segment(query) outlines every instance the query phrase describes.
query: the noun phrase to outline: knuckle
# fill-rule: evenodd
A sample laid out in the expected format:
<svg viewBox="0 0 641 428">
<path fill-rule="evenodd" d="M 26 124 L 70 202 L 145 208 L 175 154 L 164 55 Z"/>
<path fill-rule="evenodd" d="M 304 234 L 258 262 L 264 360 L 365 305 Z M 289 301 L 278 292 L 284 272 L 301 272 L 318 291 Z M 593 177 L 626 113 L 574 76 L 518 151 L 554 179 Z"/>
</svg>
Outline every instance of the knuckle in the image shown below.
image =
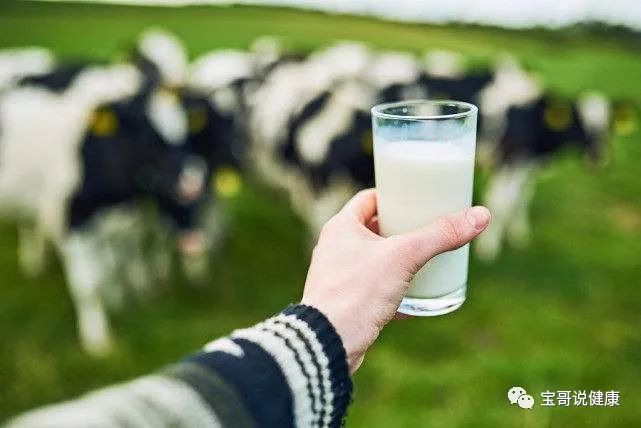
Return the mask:
<svg viewBox="0 0 641 428">
<path fill-rule="evenodd" d="M 438 229 L 441 235 L 444 244 L 451 247 L 459 245 L 462 239 L 462 233 L 459 226 L 456 223 L 451 217 L 442 217 L 438 222 Z"/>
</svg>

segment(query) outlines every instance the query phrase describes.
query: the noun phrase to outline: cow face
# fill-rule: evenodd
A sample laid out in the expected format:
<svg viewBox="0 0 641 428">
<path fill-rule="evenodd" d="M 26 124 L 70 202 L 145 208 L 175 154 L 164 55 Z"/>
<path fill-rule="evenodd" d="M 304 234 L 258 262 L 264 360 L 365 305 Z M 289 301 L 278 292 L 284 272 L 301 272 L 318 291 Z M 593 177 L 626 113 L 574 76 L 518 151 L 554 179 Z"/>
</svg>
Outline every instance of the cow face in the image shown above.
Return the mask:
<svg viewBox="0 0 641 428">
<path fill-rule="evenodd" d="M 81 185 L 72 199 L 70 210 L 70 226 L 75 227 L 81 226 L 101 208 L 132 200 L 142 196 L 155 197 L 168 200 L 176 198 L 177 183 L 181 168 L 182 157 L 178 147 L 167 144 L 146 115 L 146 101 L 140 96 L 119 101 L 101 105 L 94 110 L 81 147 L 82 180 Z"/>
</svg>

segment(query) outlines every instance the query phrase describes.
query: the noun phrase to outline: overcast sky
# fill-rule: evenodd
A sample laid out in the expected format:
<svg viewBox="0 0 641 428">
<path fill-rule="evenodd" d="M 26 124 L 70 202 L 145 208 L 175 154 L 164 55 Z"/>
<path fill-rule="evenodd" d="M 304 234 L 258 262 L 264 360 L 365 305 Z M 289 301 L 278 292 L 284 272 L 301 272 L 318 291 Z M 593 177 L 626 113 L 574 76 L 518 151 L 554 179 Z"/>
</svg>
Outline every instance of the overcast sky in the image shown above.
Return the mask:
<svg viewBox="0 0 641 428">
<path fill-rule="evenodd" d="M 496 25 L 521 28 L 540 25 L 552 27 L 557 27 L 589 20 L 594 20 L 614 24 L 621 24 L 641 31 L 641 0 L 479 0 L 237 0 L 233 1 L 227 0 L 80 0 L 109 3 L 155 4 L 162 5 L 201 4 L 242 4 L 277 5 L 306 8 L 337 12 L 372 15 L 399 20 L 440 23 L 453 21 Z"/>
</svg>

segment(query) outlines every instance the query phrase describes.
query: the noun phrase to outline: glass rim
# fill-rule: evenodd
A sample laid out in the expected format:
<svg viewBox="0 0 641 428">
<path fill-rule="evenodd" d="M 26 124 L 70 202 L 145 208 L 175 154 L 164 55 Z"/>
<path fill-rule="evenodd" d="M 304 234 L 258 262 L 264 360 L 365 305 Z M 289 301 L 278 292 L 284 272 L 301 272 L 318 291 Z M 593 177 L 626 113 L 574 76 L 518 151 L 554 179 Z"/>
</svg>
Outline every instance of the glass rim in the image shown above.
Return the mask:
<svg viewBox="0 0 641 428">
<path fill-rule="evenodd" d="M 409 100 L 390 102 L 379 104 L 371 108 L 371 113 L 374 117 L 386 119 L 407 120 L 411 121 L 459 119 L 467 117 L 478 112 L 478 107 L 473 104 L 461 101 L 451 100 L 440 100 L 418 99 Z M 450 105 L 467 109 L 467 111 L 463 111 L 456 113 L 428 115 L 404 115 L 388 113 L 383 112 L 383 110 L 395 107 L 414 105 L 418 104 L 445 105 Z"/>
</svg>

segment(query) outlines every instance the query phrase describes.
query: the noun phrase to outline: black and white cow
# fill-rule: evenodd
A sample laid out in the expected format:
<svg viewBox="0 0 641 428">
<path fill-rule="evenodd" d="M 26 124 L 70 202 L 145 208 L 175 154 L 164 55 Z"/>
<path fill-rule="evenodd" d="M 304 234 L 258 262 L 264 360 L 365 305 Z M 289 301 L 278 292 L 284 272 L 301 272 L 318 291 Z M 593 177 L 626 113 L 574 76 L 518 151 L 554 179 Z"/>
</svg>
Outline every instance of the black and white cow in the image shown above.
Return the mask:
<svg viewBox="0 0 641 428">
<path fill-rule="evenodd" d="M 3 212 L 15 212 L 22 221 L 21 234 L 25 239 L 20 245 L 31 249 L 20 251 L 24 255 L 31 254 L 31 261 L 41 259 L 33 249 L 42 249 L 45 241 L 53 242 L 62 251 L 67 237 L 67 209 L 72 196 L 82 181 L 83 172 L 78 161 L 84 136 L 92 120 L 94 110 L 101 105 L 136 93 L 140 80 L 137 69 L 126 65 L 116 65 L 105 67 L 89 67 L 78 74 L 64 91 L 51 91 L 41 86 L 23 85 L 3 95 L 0 105 L 0 197 Z M 88 348 L 97 349 L 96 342 L 89 344 L 92 328 L 80 325 L 83 339 Z"/>
<path fill-rule="evenodd" d="M 455 76 L 433 75 L 428 73 L 416 58 L 409 54 L 394 52 L 376 53 L 361 45 L 344 45 L 329 49 L 333 61 L 353 64 L 351 73 L 335 73 L 336 78 L 323 80 L 310 78 L 308 70 L 304 64 L 291 65 L 269 77 L 266 84 L 255 101 L 254 130 L 254 149 L 263 150 L 263 161 L 267 158 L 268 162 L 259 163 L 258 167 L 274 186 L 287 190 L 294 208 L 309 224 L 312 231 L 317 231 L 355 191 L 374 185 L 372 142 L 370 109 L 374 104 L 411 98 L 441 97 L 449 90 L 451 96 L 474 101 L 482 89 L 491 79 L 490 75 Z"/>
<path fill-rule="evenodd" d="M 190 197 L 179 199 L 166 199 L 161 201 L 160 209 L 172 222 L 183 271 L 191 281 L 201 282 L 207 271 L 207 262 L 212 250 L 220 245 L 226 220 L 219 206 L 220 198 L 234 196 L 241 186 L 240 172 L 244 169 L 243 153 L 245 140 L 236 122 L 243 117 L 235 114 L 227 114 L 225 109 L 219 108 L 215 100 L 211 96 L 187 88 L 180 95 L 181 107 L 186 113 L 188 121 L 188 129 L 185 143 L 182 148 L 184 168 L 179 178 L 179 184 L 181 193 Z M 163 248 L 157 248 L 156 255 L 162 257 Z"/>
<path fill-rule="evenodd" d="M 571 140 L 575 141 L 590 154 L 600 145 L 608 120 L 608 106 L 601 96 L 592 96 L 583 99 L 569 110 L 543 94 L 539 81 L 510 58 L 502 58 L 491 72 L 465 73 L 456 61 L 448 61 L 449 66 L 436 69 L 428 63 L 424 69 L 411 55 L 397 53 L 374 53 L 368 50 L 360 73 L 343 75 L 321 86 L 309 78 L 304 65 L 290 65 L 270 76 L 254 101 L 254 146 L 266 152 L 269 161 L 258 165 L 258 170 L 265 170 L 269 182 L 288 191 L 294 208 L 309 224 L 315 232 L 356 190 L 373 185 L 373 167 L 369 108 L 376 103 L 413 98 L 451 98 L 475 103 L 480 106 L 479 131 L 479 157 L 495 159 L 487 164 L 498 165 L 484 200 L 495 213 L 494 224 L 478 245 L 477 251 L 488 258 L 499 248 L 504 229 L 512 230 L 515 238 L 527 235 L 527 203 L 530 199 L 534 167 Z M 570 117 L 567 129 L 563 129 L 563 114 Z M 498 153 L 503 156 L 491 156 L 486 153 Z"/>
<path fill-rule="evenodd" d="M 373 99 L 373 91 L 360 81 L 372 59 L 373 51 L 363 44 L 343 42 L 312 54 L 304 60 L 285 62 L 272 69 L 259 89 L 254 93 L 250 103 L 251 162 L 258 175 L 270 185 L 287 193 L 295 210 L 315 229 L 328 213 L 332 213 L 337 202 L 352 191 L 352 185 L 320 168 L 332 140 L 351 127 L 356 116 L 354 109 L 364 113 Z M 332 183 L 325 186 L 320 183 L 326 179 L 331 179 Z M 315 190 L 326 190 L 332 188 L 331 192 L 318 192 Z"/>
<path fill-rule="evenodd" d="M 311 55 L 303 61 L 291 61 L 282 63 L 271 70 L 260 87 L 252 96 L 250 104 L 251 113 L 250 117 L 251 157 L 254 166 L 261 177 L 276 188 L 287 189 L 290 194 L 298 192 L 298 177 L 296 171 L 283 163 L 279 157 L 283 145 L 287 142 L 291 121 L 301 113 L 307 104 L 311 103 L 340 80 L 354 78 L 363 73 L 370 61 L 371 50 L 367 46 L 357 43 L 341 43 Z"/>
<path fill-rule="evenodd" d="M 610 106 L 604 96 L 592 93 L 585 95 L 576 101 L 562 97 L 543 95 L 526 104 L 512 107 L 507 111 L 505 131 L 496 148 L 496 170 L 493 174 L 484 195 L 484 203 L 492 211 L 493 217 L 492 224 L 476 243 L 476 253 L 485 260 L 494 260 L 500 252 L 506 237 L 513 245 L 521 246 L 528 242 L 530 233 L 529 206 L 533 196 L 537 174 L 550 157 L 569 146 L 573 146 L 593 160 L 598 159 L 603 153 L 610 126 Z"/>
<path fill-rule="evenodd" d="M 51 241 L 61 254 L 78 319 L 79 334 L 83 347 L 93 355 L 108 352 L 111 346 L 111 336 L 105 306 L 105 293 L 118 296 L 119 292 L 114 273 L 134 270 L 130 277 L 145 280 L 143 256 L 140 252 L 139 234 L 142 224 L 140 214 L 130 207 L 139 201 L 150 198 L 160 203 L 173 200 L 187 205 L 193 196 L 185 192 L 185 145 L 188 129 L 187 114 L 173 88 L 179 85 L 186 71 L 186 56 L 173 36 L 154 31 L 146 33 L 139 42 L 140 54 L 135 64 L 99 65 L 88 63 L 55 69 L 46 74 L 24 79 L 18 86 L 3 95 L 0 106 L 0 198 L 4 211 L 17 211 L 24 224 L 21 228 L 21 255 L 30 262 L 41 260 L 44 242 Z"/>
<path fill-rule="evenodd" d="M 189 66 L 186 84 L 180 92 L 181 104 L 188 118 L 188 134 L 184 148 L 188 167 L 181 183 L 189 193 L 189 188 L 198 190 L 190 204 L 177 205 L 174 201 L 163 204 L 160 209 L 175 220 L 174 224 L 177 230 L 178 246 L 184 271 L 190 279 L 197 281 L 203 278 L 206 271 L 207 261 L 212 249 L 220 244 L 226 219 L 219 207 L 219 196 L 230 197 L 237 193 L 242 182 L 240 172 L 245 169 L 248 146 L 249 101 L 252 93 L 260 84 L 265 73 L 280 57 L 271 48 L 269 52 L 259 51 L 218 50 L 201 55 Z M 156 254 L 161 257 L 163 249 L 158 247 Z"/>
<path fill-rule="evenodd" d="M 161 89 L 150 94 L 143 93 L 118 101 L 98 106 L 94 111 L 93 121 L 82 142 L 81 155 L 83 175 L 81 183 L 72 197 L 68 209 L 69 232 L 64 243 L 65 265 L 70 285 L 75 293 L 75 300 L 80 301 L 79 320 L 82 327 L 85 310 L 95 298 L 95 293 L 122 294 L 122 288 L 116 288 L 120 281 L 112 275 L 126 273 L 125 283 L 144 290 L 153 280 L 143 253 L 140 230 L 144 227 L 138 205 L 141 201 L 150 200 L 161 206 L 170 203 L 180 206 L 189 205 L 193 197 L 183 186 L 186 164 L 183 150 L 187 124 L 176 96 Z M 169 103 L 165 113 L 154 112 L 153 103 Z M 153 100 L 157 97 L 168 97 L 167 101 Z M 162 119 L 164 128 L 154 122 Z M 179 223 L 180 216 L 174 215 L 173 219 Z M 173 127 L 166 126 L 173 120 Z"/>
</svg>

